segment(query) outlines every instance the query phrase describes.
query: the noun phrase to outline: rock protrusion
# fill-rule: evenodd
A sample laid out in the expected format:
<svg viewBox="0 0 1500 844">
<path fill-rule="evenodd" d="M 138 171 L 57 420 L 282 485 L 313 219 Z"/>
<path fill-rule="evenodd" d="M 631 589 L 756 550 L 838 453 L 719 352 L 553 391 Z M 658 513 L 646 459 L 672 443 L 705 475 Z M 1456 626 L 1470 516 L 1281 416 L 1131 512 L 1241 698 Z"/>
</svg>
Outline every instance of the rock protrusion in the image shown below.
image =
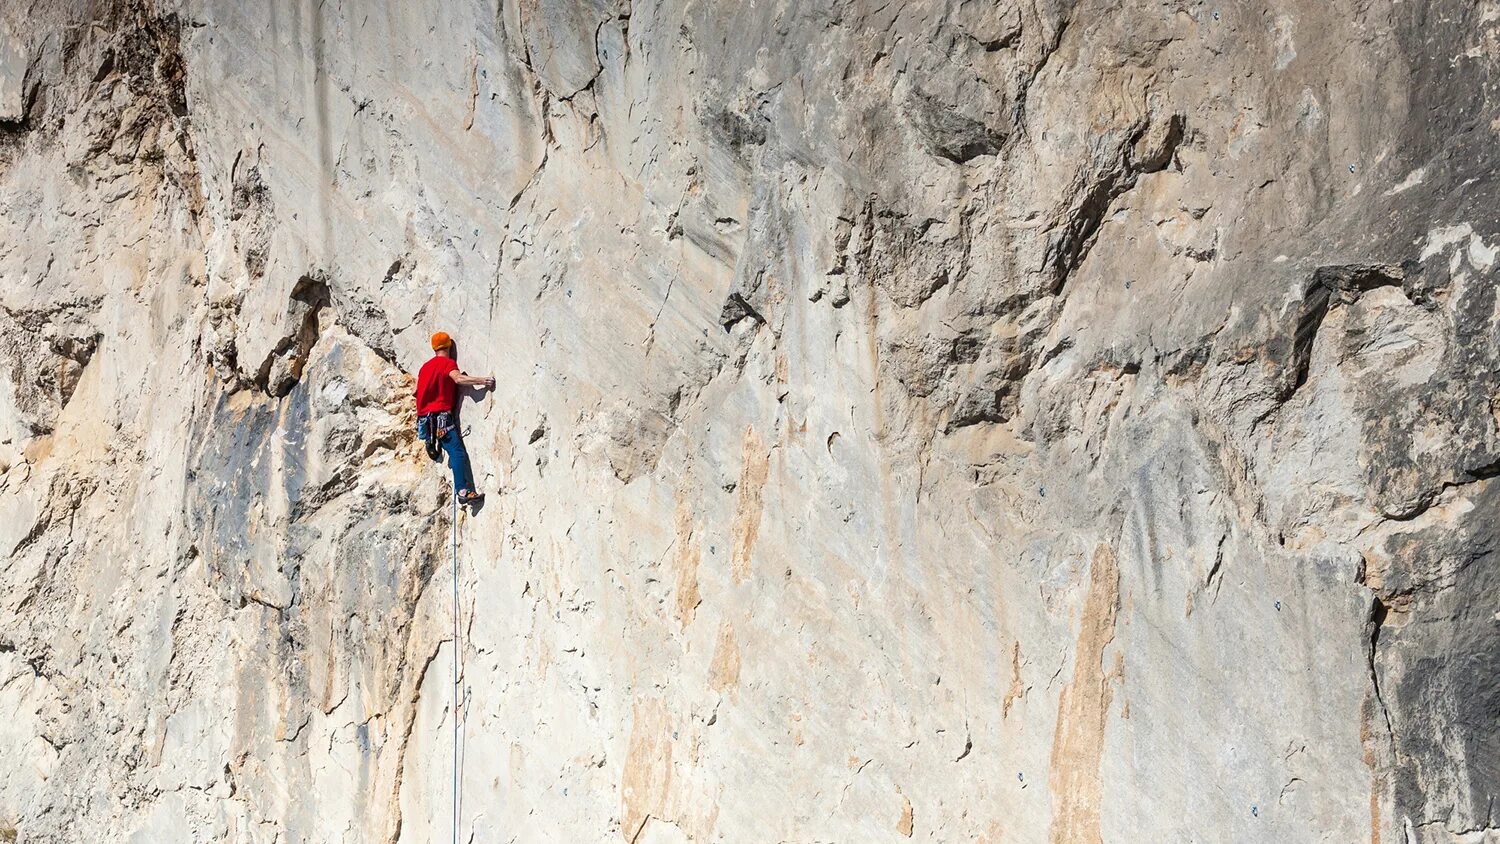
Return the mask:
<svg viewBox="0 0 1500 844">
<path fill-rule="evenodd" d="M 328 285 L 320 276 L 308 275 L 299 279 L 292 290 L 283 322 L 287 329 L 273 350 L 262 363 L 255 377 L 255 384 L 268 395 L 278 398 L 287 395 L 300 379 L 310 353 L 319 336 L 320 314 L 331 303 Z"/>
</svg>

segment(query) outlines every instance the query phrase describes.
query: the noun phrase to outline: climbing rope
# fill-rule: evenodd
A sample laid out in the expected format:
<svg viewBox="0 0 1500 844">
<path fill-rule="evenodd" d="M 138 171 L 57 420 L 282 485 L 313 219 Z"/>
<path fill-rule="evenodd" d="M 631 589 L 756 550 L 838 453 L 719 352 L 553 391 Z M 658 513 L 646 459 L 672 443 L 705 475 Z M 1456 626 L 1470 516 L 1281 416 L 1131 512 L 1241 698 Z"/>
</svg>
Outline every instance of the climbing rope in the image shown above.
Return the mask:
<svg viewBox="0 0 1500 844">
<path fill-rule="evenodd" d="M 452 709 L 452 822 L 452 844 L 458 844 L 460 831 L 459 756 L 459 713 L 461 702 L 459 661 L 460 657 L 459 588 L 459 576 L 457 550 L 458 501 L 456 485 L 453 489 L 451 531 L 452 572 L 453 672 Z"/>
</svg>

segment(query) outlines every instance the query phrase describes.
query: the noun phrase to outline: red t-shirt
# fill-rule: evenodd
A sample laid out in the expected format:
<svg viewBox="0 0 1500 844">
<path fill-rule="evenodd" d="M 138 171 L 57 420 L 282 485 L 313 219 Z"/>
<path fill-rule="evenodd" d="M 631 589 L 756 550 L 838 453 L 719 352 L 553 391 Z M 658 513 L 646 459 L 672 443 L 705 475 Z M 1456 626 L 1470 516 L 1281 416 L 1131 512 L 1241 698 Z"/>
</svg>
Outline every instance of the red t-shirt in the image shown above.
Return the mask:
<svg viewBox="0 0 1500 844">
<path fill-rule="evenodd" d="M 449 374 L 458 369 L 456 361 L 451 358 L 439 355 L 431 359 L 422 366 L 418 374 L 415 396 L 418 415 L 442 411 L 453 411 L 456 405 L 457 395 L 457 385 Z"/>
</svg>

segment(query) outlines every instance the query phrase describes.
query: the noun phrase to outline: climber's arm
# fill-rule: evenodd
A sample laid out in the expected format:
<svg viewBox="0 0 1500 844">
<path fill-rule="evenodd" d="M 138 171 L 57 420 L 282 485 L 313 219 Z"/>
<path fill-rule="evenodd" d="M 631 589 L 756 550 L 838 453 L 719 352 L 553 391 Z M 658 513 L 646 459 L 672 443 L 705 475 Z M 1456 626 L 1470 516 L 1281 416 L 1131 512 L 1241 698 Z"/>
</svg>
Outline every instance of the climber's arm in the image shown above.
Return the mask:
<svg viewBox="0 0 1500 844">
<path fill-rule="evenodd" d="M 493 389 L 495 385 L 495 379 L 492 377 L 480 377 L 470 376 L 456 369 L 449 372 L 449 376 L 457 385 L 462 386 L 483 387 L 489 389 Z"/>
</svg>

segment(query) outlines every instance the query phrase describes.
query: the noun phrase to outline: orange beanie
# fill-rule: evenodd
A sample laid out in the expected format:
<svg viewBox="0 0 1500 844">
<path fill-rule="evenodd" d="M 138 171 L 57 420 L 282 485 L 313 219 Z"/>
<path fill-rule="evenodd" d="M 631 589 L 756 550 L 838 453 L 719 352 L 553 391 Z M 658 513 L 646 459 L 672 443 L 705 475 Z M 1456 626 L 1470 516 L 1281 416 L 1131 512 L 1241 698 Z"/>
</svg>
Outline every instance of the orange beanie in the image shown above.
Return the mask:
<svg viewBox="0 0 1500 844">
<path fill-rule="evenodd" d="M 451 337 L 445 332 L 440 331 L 432 335 L 431 344 L 434 351 L 439 351 L 451 347 L 452 343 Z"/>
</svg>

